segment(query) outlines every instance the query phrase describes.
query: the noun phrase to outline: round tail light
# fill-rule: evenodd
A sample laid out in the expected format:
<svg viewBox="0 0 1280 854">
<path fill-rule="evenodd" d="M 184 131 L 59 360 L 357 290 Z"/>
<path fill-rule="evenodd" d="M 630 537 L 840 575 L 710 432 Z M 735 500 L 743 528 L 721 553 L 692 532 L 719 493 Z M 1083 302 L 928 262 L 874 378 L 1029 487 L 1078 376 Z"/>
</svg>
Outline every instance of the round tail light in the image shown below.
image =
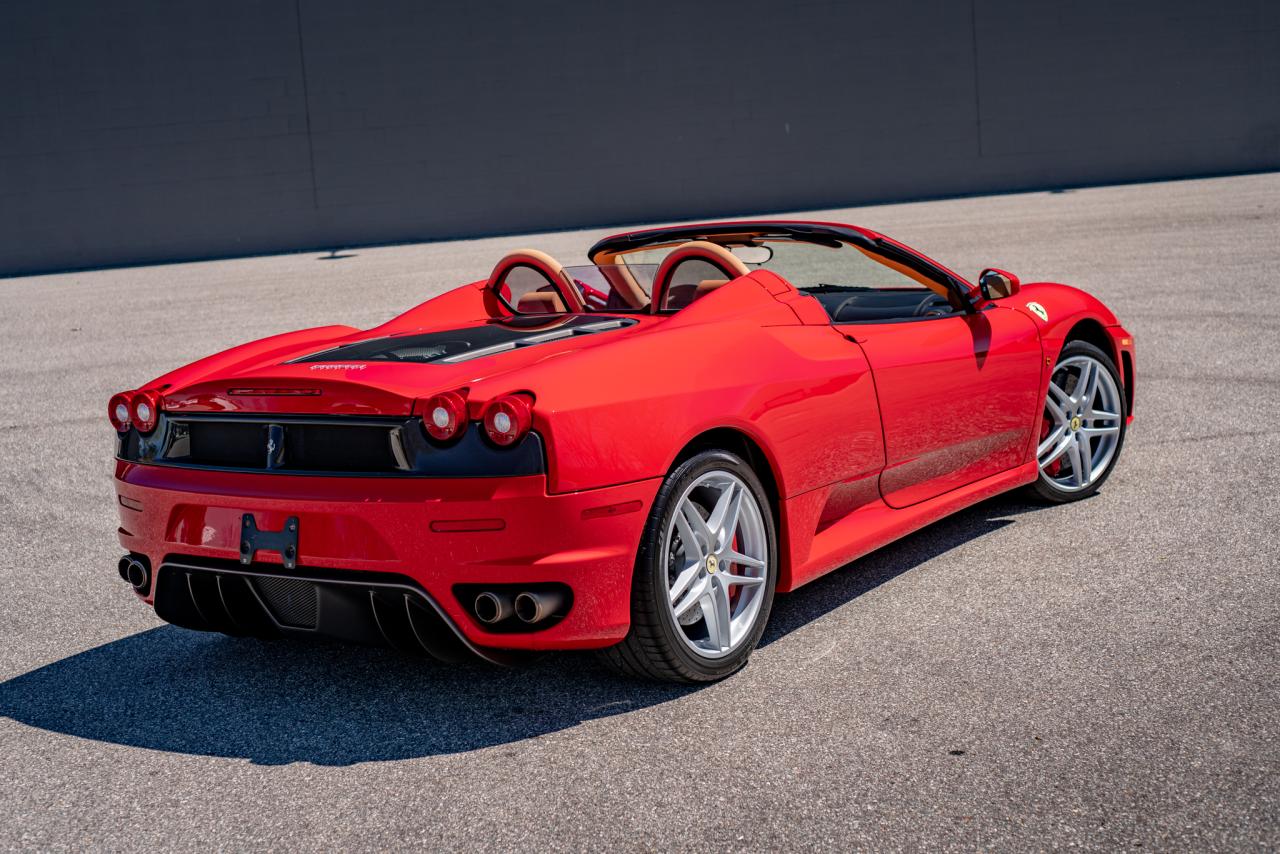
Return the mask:
<svg viewBox="0 0 1280 854">
<path fill-rule="evenodd" d="M 528 395 L 518 394 L 508 394 L 491 401 L 485 408 L 482 420 L 487 435 L 492 442 L 501 447 L 508 447 L 520 441 L 529 431 L 532 425 L 532 400 Z"/>
<path fill-rule="evenodd" d="M 464 397 L 457 392 L 446 392 L 433 396 L 427 400 L 423 416 L 423 428 L 429 436 L 438 441 L 449 441 L 462 434 L 467 425 L 466 402 Z"/>
<path fill-rule="evenodd" d="M 158 421 L 159 399 L 155 392 L 141 391 L 133 394 L 130 405 L 130 410 L 133 425 L 143 434 L 152 432 L 156 426 Z"/>
<path fill-rule="evenodd" d="M 118 393 L 111 397 L 108 406 L 108 415 L 112 425 L 118 432 L 126 432 L 129 428 L 131 418 L 130 397 L 129 393 Z"/>
</svg>

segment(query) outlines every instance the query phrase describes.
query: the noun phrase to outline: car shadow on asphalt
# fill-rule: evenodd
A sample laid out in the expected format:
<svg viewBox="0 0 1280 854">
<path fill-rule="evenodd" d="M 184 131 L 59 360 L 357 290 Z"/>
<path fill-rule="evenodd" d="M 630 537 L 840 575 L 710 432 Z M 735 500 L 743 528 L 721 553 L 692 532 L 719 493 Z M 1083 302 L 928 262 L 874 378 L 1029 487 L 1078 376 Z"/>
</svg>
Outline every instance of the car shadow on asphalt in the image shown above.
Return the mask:
<svg viewBox="0 0 1280 854">
<path fill-rule="evenodd" d="M 301 762 L 337 766 L 462 752 L 510 743 L 681 698 L 700 688 L 650 683 L 617 677 L 587 654 L 558 654 L 515 669 L 435 665 L 385 650 L 320 643 L 236 639 L 163 626 L 102 645 L 0 683 L 0 714 L 34 727 L 105 742 L 196 755 L 243 758 L 264 766 Z M 1035 508 L 1000 497 L 957 514 L 778 600 L 761 644 L 783 643 L 791 632 L 930 559 L 1012 523 L 1011 517 Z"/>
</svg>

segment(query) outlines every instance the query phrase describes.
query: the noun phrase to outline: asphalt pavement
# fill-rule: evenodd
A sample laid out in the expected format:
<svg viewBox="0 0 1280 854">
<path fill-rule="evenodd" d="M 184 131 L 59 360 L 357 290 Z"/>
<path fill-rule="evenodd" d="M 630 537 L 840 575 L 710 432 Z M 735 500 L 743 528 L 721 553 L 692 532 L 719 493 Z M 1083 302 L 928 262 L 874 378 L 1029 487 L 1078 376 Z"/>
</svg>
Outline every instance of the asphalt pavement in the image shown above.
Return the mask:
<svg viewBox="0 0 1280 854">
<path fill-rule="evenodd" d="M 584 654 L 564 654 L 512 671 L 434 666 L 375 649 L 228 639 L 165 626 L 118 579 L 107 398 L 188 360 L 260 336 L 328 322 L 370 326 L 448 287 L 483 277 L 504 250 L 527 244 L 580 264 L 593 231 L 169 265 L 0 280 L 0 748 L 0 847 L 15 849 L 363 849 L 421 847 L 487 850 L 720 849 L 1258 850 L 1280 848 L 1280 279 L 1280 173 L 823 211 L 816 216 L 871 226 L 973 276 L 986 265 L 1088 288 L 1111 305 L 1138 340 L 1136 420 L 1114 475 L 1095 499 L 1046 509 L 1013 496 L 987 501 L 779 599 L 763 643 L 742 673 L 707 688 L 674 687 L 621 680 Z"/>
</svg>

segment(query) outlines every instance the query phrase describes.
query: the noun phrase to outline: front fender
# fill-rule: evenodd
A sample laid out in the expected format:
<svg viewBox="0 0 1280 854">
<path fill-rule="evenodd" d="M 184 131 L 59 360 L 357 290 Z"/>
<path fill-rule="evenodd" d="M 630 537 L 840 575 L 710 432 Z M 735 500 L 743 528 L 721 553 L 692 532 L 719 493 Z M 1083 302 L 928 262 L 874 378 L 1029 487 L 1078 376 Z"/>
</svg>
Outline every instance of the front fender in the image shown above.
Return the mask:
<svg viewBox="0 0 1280 854">
<path fill-rule="evenodd" d="M 1041 337 L 1045 361 L 1043 383 L 1047 386 L 1049 375 L 1065 343 L 1074 333 L 1103 347 L 1121 372 L 1131 421 L 1133 412 L 1136 356 L 1133 335 L 1123 327 L 1113 312 L 1100 300 L 1086 292 L 1068 285 L 1056 283 L 1033 283 L 1022 286 L 1019 293 L 999 302 L 1023 313 L 1034 321 Z"/>
</svg>

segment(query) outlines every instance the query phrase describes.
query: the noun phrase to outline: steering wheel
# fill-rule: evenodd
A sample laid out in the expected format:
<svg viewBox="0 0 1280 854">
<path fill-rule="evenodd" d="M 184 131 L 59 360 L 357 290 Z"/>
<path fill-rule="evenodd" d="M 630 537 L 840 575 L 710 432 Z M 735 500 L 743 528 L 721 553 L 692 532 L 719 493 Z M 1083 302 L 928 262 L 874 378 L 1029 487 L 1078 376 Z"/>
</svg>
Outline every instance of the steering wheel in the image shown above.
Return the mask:
<svg viewBox="0 0 1280 854">
<path fill-rule="evenodd" d="M 931 292 L 914 309 L 912 316 L 917 317 L 925 317 L 944 316 L 951 313 L 951 307 L 946 298 Z"/>
</svg>

